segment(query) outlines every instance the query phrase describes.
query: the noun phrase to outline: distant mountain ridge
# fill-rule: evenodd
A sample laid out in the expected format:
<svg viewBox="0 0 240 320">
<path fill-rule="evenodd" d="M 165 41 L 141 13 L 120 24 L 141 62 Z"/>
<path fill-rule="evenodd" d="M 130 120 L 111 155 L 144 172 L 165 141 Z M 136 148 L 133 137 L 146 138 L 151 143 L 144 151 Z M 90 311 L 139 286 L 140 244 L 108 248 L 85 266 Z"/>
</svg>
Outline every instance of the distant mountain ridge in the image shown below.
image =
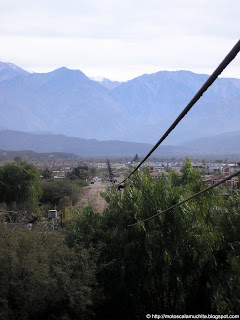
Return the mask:
<svg viewBox="0 0 240 320">
<path fill-rule="evenodd" d="M 232 153 L 240 154 L 240 131 L 236 131 L 232 132 L 229 132 L 210 137 L 201 138 L 187 142 L 184 143 L 183 146 L 188 148 L 192 150 L 193 152 L 212 153 L 217 153 L 221 154 Z"/>
<path fill-rule="evenodd" d="M 116 87 L 121 85 L 121 82 L 117 81 L 112 81 L 106 78 L 102 77 L 91 77 L 88 79 L 99 82 L 101 85 L 109 89 L 113 89 L 116 88 Z"/>
<path fill-rule="evenodd" d="M 6 127 L 13 130 L 28 131 L 41 131 L 50 132 L 88 139 L 134 141 L 155 144 L 207 79 L 208 75 L 195 74 L 189 71 L 160 71 L 153 74 L 145 74 L 129 81 L 121 83 L 114 87 L 110 87 L 112 82 L 101 83 L 92 80 L 79 70 L 70 70 L 63 67 L 48 73 L 40 73 L 30 74 L 13 67 L 9 64 L 7 70 L 15 73 L 0 82 L 0 126 Z M 239 129 L 240 117 L 240 79 L 219 78 L 211 87 L 169 136 L 165 143 L 176 145 L 188 140 L 222 133 L 229 131 L 235 131 Z M 5 69 L 0 71 L 0 80 L 2 73 Z"/>
<path fill-rule="evenodd" d="M 7 80 L 9 80 L 19 76 L 26 76 L 30 73 L 23 69 L 11 63 L 8 63 L 0 62 L 0 82 Z"/>
<path fill-rule="evenodd" d="M 133 156 L 137 153 L 139 155 L 145 155 L 151 150 L 152 146 L 151 144 L 120 141 L 99 141 L 95 139 L 89 139 L 89 140 L 76 137 L 68 137 L 63 135 L 45 134 L 40 135 L 17 131 L 7 130 L 0 130 L 0 149 L 5 150 L 18 151 L 25 150 L 29 150 L 37 152 L 56 152 L 73 153 L 82 156 Z M 163 155 L 179 154 L 184 154 L 187 149 L 186 147 L 162 146 L 158 150 L 158 155 L 160 151 Z"/>
<path fill-rule="evenodd" d="M 8 130 L 0 130 L 0 150 L 15 151 L 29 150 L 40 153 L 48 153 L 57 152 L 70 153 L 82 156 L 116 156 L 133 156 L 137 154 L 140 156 L 144 156 L 152 149 L 153 145 L 144 143 L 129 142 L 113 140 L 109 141 L 99 141 L 95 139 L 89 139 L 89 140 L 76 137 L 69 137 L 59 134 L 58 135 L 45 133 L 37 134 Z M 181 146 L 161 145 L 159 147 L 153 154 L 153 156 L 164 157 L 182 157 L 207 154 L 226 154 L 231 153 L 240 154 L 240 131 L 236 132 L 231 132 L 210 137 L 193 140 L 188 142 Z"/>
</svg>

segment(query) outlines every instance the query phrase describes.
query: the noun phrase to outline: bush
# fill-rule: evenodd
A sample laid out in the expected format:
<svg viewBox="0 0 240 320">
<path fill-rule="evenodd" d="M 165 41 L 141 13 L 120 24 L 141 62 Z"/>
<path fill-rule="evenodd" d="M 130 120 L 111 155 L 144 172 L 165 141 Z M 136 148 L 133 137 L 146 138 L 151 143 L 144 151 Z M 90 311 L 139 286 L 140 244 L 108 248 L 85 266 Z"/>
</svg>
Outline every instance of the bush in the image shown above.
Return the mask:
<svg viewBox="0 0 240 320">
<path fill-rule="evenodd" d="M 42 319 L 46 320 L 59 319 L 91 319 L 93 316 L 93 307 L 98 301 L 98 294 L 96 276 L 96 261 L 98 254 L 93 248 L 83 248 L 81 244 L 75 245 L 73 249 L 68 248 L 64 242 L 64 238 L 58 233 L 45 233 L 25 231 L 24 232 L 7 230 L 2 229 L 0 237 L 0 247 L 1 245 L 0 258 L 1 269 L 0 278 L 0 318 L 5 320 L 34 319 L 38 320 Z"/>
<path fill-rule="evenodd" d="M 222 201 L 219 208 L 218 190 L 213 190 L 175 209 L 145 222 L 140 221 L 150 217 L 205 188 L 201 176 L 201 171 L 192 168 L 191 163 L 187 160 L 182 177 L 178 177 L 174 172 L 170 172 L 168 179 L 162 176 L 158 179 L 152 178 L 148 172 L 135 174 L 129 183 L 125 183 L 125 190 L 121 193 L 116 189 L 111 187 L 105 195 L 109 207 L 101 215 L 93 211 L 91 207 L 86 206 L 68 226 L 66 242 L 70 245 L 83 241 L 86 248 L 91 244 L 96 248 L 101 248 L 101 253 L 97 262 L 99 284 L 104 288 L 105 300 L 97 314 L 100 319 L 119 319 L 124 318 L 133 319 L 140 318 L 149 312 L 157 314 L 185 314 L 206 313 L 219 314 L 225 313 L 234 314 L 239 313 L 240 290 L 239 237 L 240 215 L 240 199 L 238 194 L 226 201 Z M 128 226 L 136 222 L 141 222 L 133 227 Z"/>
<path fill-rule="evenodd" d="M 38 213 L 39 209 L 39 199 L 42 193 L 40 180 L 38 172 L 35 166 L 29 163 L 20 161 L 19 163 L 9 163 L 1 167 L 0 168 L 0 202 L 6 203 L 10 210 L 14 209 L 19 210 L 23 212 L 27 211 L 29 213 Z"/>
<path fill-rule="evenodd" d="M 61 198 L 68 196 L 74 206 L 77 202 L 79 198 L 81 190 L 80 186 L 79 186 L 73 181 L 71 181 L 67 179 L 51 179 L 49 180 L 43 180 L 42 183 L 42 187 L 43 193 L 40 202 L 44 204 L 50 203 L 54 208 L 55 204 L 57 206 Z"/>
</svg>

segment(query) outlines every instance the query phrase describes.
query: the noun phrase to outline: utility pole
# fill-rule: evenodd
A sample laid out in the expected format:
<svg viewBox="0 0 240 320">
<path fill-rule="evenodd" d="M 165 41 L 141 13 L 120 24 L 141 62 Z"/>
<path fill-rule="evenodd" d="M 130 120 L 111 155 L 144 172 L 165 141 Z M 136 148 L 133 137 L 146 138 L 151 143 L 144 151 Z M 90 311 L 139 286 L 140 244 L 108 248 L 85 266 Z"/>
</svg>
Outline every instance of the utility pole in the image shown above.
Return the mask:
<svg viewBox="0 0 240 320">
<path fill-rule="evenodd" d="M 113 175 L 109 160 L 108 158 L 107 160 L 107 164 L 109 177 L 109 181 L 113 183 Z"/>
</svg>

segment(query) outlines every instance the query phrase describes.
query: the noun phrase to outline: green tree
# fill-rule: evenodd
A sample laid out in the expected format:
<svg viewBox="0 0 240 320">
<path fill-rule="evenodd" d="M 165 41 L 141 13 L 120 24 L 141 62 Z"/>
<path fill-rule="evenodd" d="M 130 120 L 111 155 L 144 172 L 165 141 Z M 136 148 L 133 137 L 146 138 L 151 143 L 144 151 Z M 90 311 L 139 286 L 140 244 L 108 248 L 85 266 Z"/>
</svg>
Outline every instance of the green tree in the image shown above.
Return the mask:
<svg viewBox="0 0 240 320">
<path fill-rule="evenodd" d="M 17 163 L 22 161 L 22 158 L 20 156 L 16 156 L 15 158 L 14 156 L 14 161 L 17 162 Z"/>
<path fill-rule="evenodd" d="M 71 248 L 66 246 L 63 235 L 57 233 L 39 232 L 38 230 L 30 232 L 22 231 L 12 231 L 7 229 L 1 228 L 0 237 L 0 247 L 1 245 L 0 258 L 1 269 L 0 278 L 0 318 L 5 320 L 32 319 L 40 320 L 43 319 L 50 320 L 57 319 L 64 320 L 91 319 L 93 316 L 93 307 L 97 305 L 99 292 L 97 288 L 96 271 L 96 260 L 98 256 L 97 251 L 90 247 L 87 249 L 82 247 L 80 243 Z"/>
<path fill-rule="evenodd" d="M 99 318 L 106 318 L 113 319 L 122 318 L 135 319 L 150 311 L 157 314 L 164 313 L 182 314 L 207 313 L 239 313 L 240 289 L 239 240 L 240 216 L 240 198 L 238 193 L 225 201 L 219 201 L 218 190 L 214 189 L 188 202 L 172 211 L 162 214 L 150 220 L 144 222 L 140 221 L 146 219 L 192 195 L 206 187 L 202 181 L 204 169 L 193 169 L 190 159 L 187 158 L 180 177 L 171 170 L 168 177 L 164 176 L 157 179 L 150 176 L 149 172 L 136 173 L 125 185 L 124 191 L 120 193 L 117 189 L 111 188 L 104 194 L 109 206 L 101 216 L 87 205 L 68 226 L 66 241 L 70 245 L 83 241 L 86 248 L 90 245 L 101 250 L 98 260 L 98 275 L 99 283 L 103 288 L 105 296 L 104 304 L 98 311 Z M 130 225 L 138 221 L 137 225 L 130 227 Z"/>
<path fill-rule="evenodd" d="M 65 196 L 63 197 L 59 200 L 59 202 L 57 208 L 60 213 L 61 215 L 62 213 L 62 217 L 65 218 L 66 209 L 71 207 L 72 205 L 72 203 L 69 197 L 70 196 Z"/>
<path fill-rule="evenodd" d="M 215 199 L 213 194 L 209 194 L 202 198 L 182 206 L 175 210 L 159 216 L 154 219 L 130 228 L 128 225 L 156 214 L 159 210 L 163 210 L 179 202 L 193 193 L 193 189 L 197 190 L 203 188 L 200 178 L 196 180 L 191 175 L 199 175 L 194 171 L 189 171 L 187 167 L 182 177 L 183 181 L 187 180 L 192 183 L 183 186 L 179 184 L 179 179 L 173 171 L 168 178 L 153 179 L 148 173 L 135 175 L 130 183 L 125 187 L 122 197 L 113 188 L 106 196 L 109 206 L 104 215 L 104 240 L 107 248 L 104 253 L 109 261 L 113 259 L 111 267 L 103 277 L 110 277 L 114 279 L 114 283 L 104 280 L 106 291 L 112 293 L 108 297 L 113 304 L 120 304 L 125 313 L 140 314 L 146 313 L 149 308 L 156 313 L 172 312 L 177 313 L 189 312 L 195 310 L 210 311 L 211 305 L 205 272 L 214 264 L 214 258 L 212 252 L 219 245 L 220 237 L 212 222 L 209 210 L 209 203 L 213 208 Z"/>
<path fill-rule="evenodd" d="M 133 163 L 138 162 L 139 162 L 139 158 L 137 154 L 136 154 L 133 159 L 132 162 L 135 162 Z"/>
<path fill-rule="evenodd" d="M 68 178 L 72 180 L 79 179 L 85 181 L 86 181 L 87 178 L 88 180 L 88 166 L 83 166 L 84 165 L 80 166 L 77 166 L 77 167 L 73 169 L 73 171 L 68 173 L 67 176 Z"/>
<path fill-rule="evenodd" d="M 97 173 L 97 169 L 93 167 L 89 169 L 89 177 L 87 178 L 91 179 L 95 177 Z"/>
<path fill-rule="evenodd" d="M 39 199 L 42 193 L 41 185 L 39 175 L 37 170 L 35 166 L 29 163 L 25 162 L 20 162 L 18 163 L 9 163 L 1 167 L 0 168 L 0 202 L 5 202 L 10 209 L 16 205 L 19 210 L 31 212 L 38 212 Z"/>
<path fill-rule="evenodd" d="M 50 204 L 53 206 L 57 206 L 59 202 L 63 197 L 68 196 L 74 206 L 77 202 L 81 192 L 81 187 L 74 181 L 67 179 L 50 179 L 48 180 L 43 180 L 42 183 L 42 189 L 43 191 L 42 196 L 39 201 L 43 204 Z"/>
<path fill-rule="evenodd" d="M 155 215 L 159 210 L 163 210 L 173 205 L 192 194 L 196 190 L 203 188 L 201 179 L 194 179 L 193 175 L 200 178 L 200 173 L 194 171 L 187 162 L 181 179 L 173 172 L 169 172 L 169 180 L 162 176 L 159 180 L 152 178 L 148 172 L 134 175 L 130 183 L 126 186 L 122 195 L 115 189 L 111 188 L 105 196 L 109 206 L 102 217 L 100 228 L 95 227 L 93 232 L 89 232 L 85 235 L 81 230 L 81 235 L 92 241 L 98 241 L 102 243 L 101 263 L 108 267 L 103 268 L 100 277 L 101 283 L 105 289 L 107 301 L 111 307 L 112 317 L 116 317 L 115 310 L 122 310 L 121 316 L 133 318 L 147 313 L 149 309 L 156 313 L 172 312 L 176 313 L 189 312 L 194 310 L 209 311 L 211 307 L 210 293 L 208 287 L 208 277 L 204 274 L 214 263 L 212 252 L 219 245 L 220 237 L 212 221 L 209 210 L 209 205 L 214 208 L 215 194 L 210 194 L 198 200 L 146 222 L 133 227 L 127 226 L 135 222 Z M 181 185 L 181 181 L 188 181 L 189 185 Z M 198 303 L 200 297 L 203 303 Z"/>
<path fill-rule="evenodd" d="M 219 249 L 216 254 L 216 261 L 217 269 L 212 278 L 213 295 L 212 302 L 213 312 L 223 314 L 240 314 L 240 264 L 240 232 L 239 234 L 240 226 L 240 189 L 230 196 L 228 200 L 222 203 L 218 211 L 218 227 L 221 233 L 223 240 Z"/>
<path fill-rule="evenodd" d="M 46 168 L 42 173 L 43 178 L 46 179 L 50 179 L 52 176 L 52 171 L 48 168 Z"/>
</svg>

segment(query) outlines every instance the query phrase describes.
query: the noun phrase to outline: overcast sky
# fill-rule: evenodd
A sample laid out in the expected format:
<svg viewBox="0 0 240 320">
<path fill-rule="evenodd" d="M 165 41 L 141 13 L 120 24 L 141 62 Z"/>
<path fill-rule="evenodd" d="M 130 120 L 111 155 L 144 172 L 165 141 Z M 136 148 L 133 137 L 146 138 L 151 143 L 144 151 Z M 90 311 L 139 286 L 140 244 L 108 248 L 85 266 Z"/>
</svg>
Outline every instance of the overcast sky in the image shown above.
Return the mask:
<svg viewBox="0 0 240 320">
<path fill-rule="evenodd" d="M 106 0 L 0 0 L 0 61 L 13 63 L 31 72 L 48 72 L 62 66 L 83 71 L 88 76 L 103 76 L 113 80 L 125 81 L 146 73 L 151 73 L 163 70 L 189 70 L 199 73 L 211 74 L 231 49 L 240 37 L 240 0 Z M 224 72 L 221 76 L 240 78 L 240 55 L 238 55 L 228 68 Z"/>
</svg>

